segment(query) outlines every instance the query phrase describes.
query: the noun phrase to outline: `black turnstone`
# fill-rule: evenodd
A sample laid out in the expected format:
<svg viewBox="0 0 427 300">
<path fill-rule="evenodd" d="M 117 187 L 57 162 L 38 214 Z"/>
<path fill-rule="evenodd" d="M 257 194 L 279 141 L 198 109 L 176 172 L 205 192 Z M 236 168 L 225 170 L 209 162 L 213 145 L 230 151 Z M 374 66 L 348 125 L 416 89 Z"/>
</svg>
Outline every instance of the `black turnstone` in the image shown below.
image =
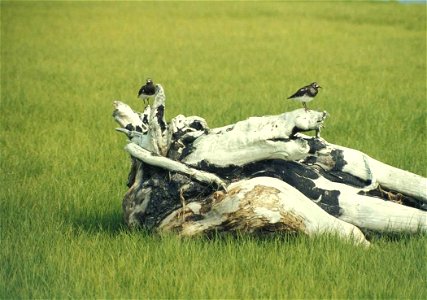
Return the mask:
<svg viewBox="0 0 427 300">
<path fill-rule="evenodd" d="M 146 101 L 147 100 L 149 104 L 149 97 L 154 96 L 156 93 L 156 88 L 152 80 L 151 79 L 147 79 L 146 83 L 140 89 L 138 93 L 138 97 L 143 99 L 145 105 Z"/>
<path fill-rule="evenodd" d="M 317 94 L 318 93 L 318 89 L 321 88 L 316 82 L 314 82 L 310 84 L 301 88 L 291 96 L 287 98 L 289 99 L 297 101 L 302 102 L 303 105 L 306 111 L 308 110 L 306 103 L 312 101 Z"/>
</svg>

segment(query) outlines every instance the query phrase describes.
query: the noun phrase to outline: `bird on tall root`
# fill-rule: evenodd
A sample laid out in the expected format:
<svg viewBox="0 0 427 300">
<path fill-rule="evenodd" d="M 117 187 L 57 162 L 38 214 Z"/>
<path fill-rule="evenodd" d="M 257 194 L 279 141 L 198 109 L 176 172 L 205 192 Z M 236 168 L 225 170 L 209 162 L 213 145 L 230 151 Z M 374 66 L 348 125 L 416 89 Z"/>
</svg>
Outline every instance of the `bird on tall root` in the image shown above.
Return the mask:
<svg viewBox="0 0 427 300">
<path fill-rule="evenodd" d="M 140 89 L 138 93 L 138 97 L 143 99 L 145 105 L 147 100 L 148 105 L 149 103 L 149 99 L 150 97 L 155 95 L 156 93 L 156 87 L 151 79 L 147 79 L 146 83 Z"/>
<path fill-rule="evenodd" d="M 318 89 L 321 88 L 317 83 L 318 82 L 314 82 L 310 84 L 301 88 L 291 96 L 287 98 L 289 99 L 297 101 L 302 102 L 303 106 L 307 112 L 308 110 L 306 103 L 312 101 L 317 94 L 318 93 Z"/>
</svg>

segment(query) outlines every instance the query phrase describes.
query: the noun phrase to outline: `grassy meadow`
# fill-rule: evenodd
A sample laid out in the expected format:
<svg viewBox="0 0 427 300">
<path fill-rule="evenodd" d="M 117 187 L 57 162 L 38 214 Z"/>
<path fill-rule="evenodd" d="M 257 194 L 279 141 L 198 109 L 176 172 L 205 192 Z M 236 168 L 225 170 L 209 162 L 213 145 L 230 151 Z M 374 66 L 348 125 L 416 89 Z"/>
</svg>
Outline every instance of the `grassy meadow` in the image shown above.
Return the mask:
<svg viewBox="0 0 427 300">
<path fill-rule="evenodd" d="M 302 86 L 316 80 L 323 88 L 309 107 L 331 113 L 321 136 L 330 142 L 358 149 L 386 163 L 426 176 L 426 6 L 422 4 L 335 2 L 181 2 L 1 2 L 0 203 L 0 298 L 370 298 L 427 299 L 426 236 L 373 237 L 373 248 L 364 251 L 328 235 L 315 238 L 284 236 L 257 238 L 248 236 L 186 239 L 128 231 L 122 221 L 121 205 L 130 164 L 127 154 L 123 150 L 126 138 L 114 131 L 116 124 L 111 116 L 113 100 L 120 99 L 140 111 L 144 104 L 135 97 L 147 76 L 164 85 L 167 96 L 166 112 L 168 120 L 178 114 L 203 116 L 213 128 L 256 115 L 276 114 L 297 108 L 301 105 L 284 99 Z"/>
</svg>

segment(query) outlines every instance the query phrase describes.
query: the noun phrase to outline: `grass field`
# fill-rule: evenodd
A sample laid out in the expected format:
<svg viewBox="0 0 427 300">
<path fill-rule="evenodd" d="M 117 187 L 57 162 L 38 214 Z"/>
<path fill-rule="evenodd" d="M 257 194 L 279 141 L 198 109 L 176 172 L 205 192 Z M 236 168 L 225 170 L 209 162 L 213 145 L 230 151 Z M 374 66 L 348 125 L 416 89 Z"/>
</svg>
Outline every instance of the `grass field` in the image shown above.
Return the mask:
<svg viewBox="0 0 427 300">
<path fill-rule="evenodd" d="M 135 96 L 147 76 L 164 85 L 168 97 L 166 117 L 171 118 L 178 114 L 204 116 L 212 128 L 224 125 L 255 115 L 276 114 L 301 106 L 284 99 L 301 86 L 316 80 L 323 88 L 309 108 L 328 111 L 331 115 L 322 134 L 328 141 L 358 149 L 386 163 L 426 176 L 426 6 L 393 3 L 263 2 L 242 3 L 238 2 L 179 3 L 173 2 L 1 2 L 1 54 L 0 201 L 1 239 L 0 298 L 374 298 L 427 299 L 426 236 L 375 237 L 371 250 L 361 250 L 327 235 L 312 239 L 301 237 L 251 237 L 181 240 L 173 236 L 154 236 L 144 232 L 130 232 L 123 226 L 121 207 L 130 162 L 123 148 L 126 139 L 114 131 L 116 125 L 111 117 L 113 100 L 119 99 L 142 111 L 143 105 Z"/>
</svg>

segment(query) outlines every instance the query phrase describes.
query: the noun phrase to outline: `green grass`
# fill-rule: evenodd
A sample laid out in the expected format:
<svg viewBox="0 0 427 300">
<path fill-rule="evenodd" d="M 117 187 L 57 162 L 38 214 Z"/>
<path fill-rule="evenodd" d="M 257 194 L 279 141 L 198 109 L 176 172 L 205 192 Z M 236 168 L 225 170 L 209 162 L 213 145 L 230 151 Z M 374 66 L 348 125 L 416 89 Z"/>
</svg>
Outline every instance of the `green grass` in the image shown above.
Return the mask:
<svg viewBox="0 0 427 300">
<path fill-rule="evenodd" d="M 129 232 L 122 223 L 121 205 L 130 161 L 123 149 L 125 138 L 114 131 L 116 125 L 111 117 L 113 99 L 119 99 L 142 111 L 143 103 L 135 97 L 139 88 L 148 75 L 164 85 L 168 97 L 167 118 L 180 114 L 204 116 L 211 127 L 225 125 L 254 115 L 277 114 L 300 106 L 284 99 L 301 86 L 315 80 L 324 87 L 309 108 L 328 111 L 331 115 L 322 134 L 328 141 L 358 149 L 386 163 L 426 176 L 426 5 L 402 5 L 395 3 L 254 2 L 160 3 L 121 2 L 1 2 L 1 9 L 0 201 L 1 239 L 0 298 L 326 298 L 426 298 L 426 236 L 373 239 L 374 247 L 366 251 L 328 236 L 311 239 L 303 237 L 247 237 L 186 240 L 170 236 L 160 237 L 141 232 Z"/>
</svg>

